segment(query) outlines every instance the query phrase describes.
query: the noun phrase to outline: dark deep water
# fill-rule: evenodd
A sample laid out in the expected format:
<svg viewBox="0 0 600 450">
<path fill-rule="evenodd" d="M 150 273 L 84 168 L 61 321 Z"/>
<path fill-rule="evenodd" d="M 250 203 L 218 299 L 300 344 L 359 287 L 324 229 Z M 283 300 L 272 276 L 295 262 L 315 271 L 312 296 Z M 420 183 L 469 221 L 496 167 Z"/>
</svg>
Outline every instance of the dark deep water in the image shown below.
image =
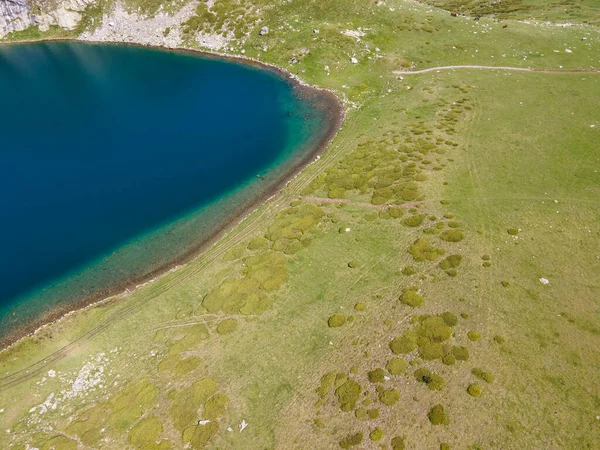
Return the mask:
<svg viewBox="0 0 600 450">
<path fill-rule="evenodd" d="M 315 135 L 323 134 L 326 112 L 301 96 L 293 86 L 274 73 L 227 61 L 134 47 L 72 43 L 43 43 L 0 47 L 0 336 L 39 318 L 64 302 L 92 295 L 136 277 L 169 262 L 211 232 L 253 196 L 262 195 L 287 166 L 314 148 Z"/>
</svg>

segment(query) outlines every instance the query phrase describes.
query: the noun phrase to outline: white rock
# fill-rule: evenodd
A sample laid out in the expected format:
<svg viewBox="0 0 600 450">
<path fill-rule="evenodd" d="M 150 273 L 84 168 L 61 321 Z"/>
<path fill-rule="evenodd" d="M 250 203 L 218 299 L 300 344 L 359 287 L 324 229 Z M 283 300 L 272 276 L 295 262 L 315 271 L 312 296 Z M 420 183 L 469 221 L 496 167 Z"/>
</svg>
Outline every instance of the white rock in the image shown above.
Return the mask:
<svg viewBox="0 0 600 450">
<path fill-rule="evenodd" d="M 545 278 L 540 278 L 539 280 L 542 284 L 546 285 L 549 284 L 549 280 Z"/>
<path fill-rule="evenodd" d="M 208 420 L 200 420 L 198 421 L 198 425 L 205 425 L 211 422 L 211 421 L 207 419 Z"/>
<path fill-rule="evenodd" d="M 354 64 L 357 64 L 358 62 L 357 58 L 353 57 L 352 57 L 350 61 Z"/>
<path fill-rule="evenodd" d="M 248 425 L 245 420 L 242 420 L 242 421 L 239 426 L 240 430 L 240 434 Z"/>
</svg>

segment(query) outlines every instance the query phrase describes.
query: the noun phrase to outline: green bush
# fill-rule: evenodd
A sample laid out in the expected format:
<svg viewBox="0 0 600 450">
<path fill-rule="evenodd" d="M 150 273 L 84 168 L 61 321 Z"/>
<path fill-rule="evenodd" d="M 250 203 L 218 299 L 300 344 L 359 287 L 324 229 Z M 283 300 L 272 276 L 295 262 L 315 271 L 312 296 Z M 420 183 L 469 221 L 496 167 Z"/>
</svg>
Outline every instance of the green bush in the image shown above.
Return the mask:
<svg viewBox="0 0 600 450">
<path fill-rule="evenodd" d="M 470 331 L 467 333 L 468 339 L 474 342 L 479 341 L 481 338 L 481 333 L 477 331 Z"/>
<path fill-rule="evenodd" d="M 385 372 L 382 368 L 378 368 L 368 372 L 368 378 L 371 383 L 381 383 L 385 381 Z"/>
<path fill-rule="evenodd" d="M 352 261 L 348 263 L 348 267 L 351 268 L 355 268 L 359 266 L 359 262 L 356 260 L 352 260 Z"/>
<path fill-rule="evenodd" d="M 411 276 L 417 273 L 417 270 L 412 266 L 407 266 L 402 270 L 402 274 L 403 274 L 406 276 Z"/>
<path fill-rule="evenodd" d="M 439 267 L 444 270 L 446 270 L 459 267 L 462 261 L 462 256 L 457 254 L 452 254 L 454 255 L 450 255 L 445 258 L 439 263 Z"/>
<path fill-rule="evenodd" d="M 401 221 L 402 225 L 409 227 L 417 227 L 421 225 L 422 225 L 423 221 L 425 220 L 426 216 L 425 214 L 417 214 L 419 215 L 414 215 L 406 218 Z"/>
<path fill-rule="evenodd" d="M 353 410 L 360 398 L 362 391 L 362 387 L 358 383 L 350 379 L 348 379 L 335 390 L 335 394 L 340 404 L 342 411 L 347 412 Z"/>
<path fill-rule="evenodd" d="M 380 414 L 380 410 L 377 408 L 367 409 L 367 416 L 372 420 L 379 418 Z"/>
<path fill-rule="evenodd" d="M 434 261 L 445 254 L 445 250 L 442 248 L 437 248 L 432 246 L 431 242 L 428 237 L 424 237 L 418 239 L 412 243 L 408 250 L 409 254 L 413 256 L 414 260 L 418 262 L 430 261 Z"/>
<path fill-rule="evenodd" d="M 428 416 L 430 423 L 434 425 L 448 425 L 450 422 L 448 417 L 443 406 L 439 404 L 436 405 L 429 411 Z"/>
<path fill-rule="evenodd" d="M 509 235 L 516 236 L 518 235 L 519 231 L 517 228 L 510 228 L 506 230 Z"/>
<path fill-rule="evenodd" d="M 367 307 L 367 305 L 366 304 L 362 302 L 359 302 L 355 304 L 354 309 L 357 311 L 362 312 L 366 311 Z"/>
<path fill-rule="evenodd" d="M 468 394 L 474 397 L 478 397 L 481 396 L 482 390 L 481 386 L 480 386 L 477 384 L 470 384 L 467 390 Z"/>
<path fill-rule="evenodd" d="M 405 333 L 405 334 L 401 336 L 396 338 L 390 342 L 389 347 L 394 354 L 405 354 L 409 353 L 413 351 L 417 348 L 416 336 L 410 335 Z"/>
<path fill-rule="evenodd" d="M 339 443 L 340 447 L 344 449 L 347 449 L 351 447 L 356 446 L 361 444 L 363 440 L 363 433 L 359 432 L 356 433 L 348 435 L 342 439 Z"/>
<path fill-rule="evenodd" d="M 458 319 L 456 315 L 450 312 L 445 312 L 440 315 L 440 316 L 446 325 L 453 327 L 457 325 L 458 321 Z"/>
<path fill-rule="evenodd" d="M 424 299 L 421 295 L 417 293 L 417 288 L 411 288 L 406 290 L 405 290 L 399 299 L 402 303 L 412 307 L 418 307 L 423 303 Z"/>
<path fill-rule="evenodd" d="M 404 375 L 408 366 L 407 362 L 401 358 L 393 358 L 387 361 L 386 370 L 392 375 L 397 376 Z"/>
<path fill-rule="evenodd" d="M 446 230 L 441 233 L 440 235 L 440 239 L 441 239 L 448 242 L 458 242 L 463 240 L 464 238 L 464 234 L 462 230 L 458 229 L 449 229 L 451 230 Z"/>
<path fill-rule="evenodd" d="M 456 346 L 452 348 L 452 354 L 455 356 L 456 360 L 463 361 L 468 361 L 469 357 L 469 353 L 467 348 L 463 346 Z"/>
<path fill-rule="evenodd" d="M 505 342 L 504 338 L 498 335 L 495 335 L 493 338 L 494 341 L 499 344 L 503 344 Z"/>
<path fill-rule="evenodd" d="M 376 442 L 379 441 L 383 438 L 384 434 L 383 430 L 379 427 L 376 427 L 374 430 L 373 429 L 369 435 L 369 436 L 371 440 Z"/>
<path fill-rule="evenodd" d="M 480 368 L 476 368 L 472 369 L 472 374 L 476 376 L 478 378 L 488 383 L 492 383 L 494 378 L 492 374 Z"/>
<path fill-rule="evenodd" d="M 396 403 L 397 403 L 400 398 L 400 394 L 396 389 L 390 388 L 392 389 L 385 389 L 380 392 L 378 396 L 380 401 L 386 405 L 388 406 L 392 406 Z"/>
<path fill-rule="evenodd" d="M 433 360 L 442 358 L 444 355 L 443 348 L 441 343 L 431 342 L 419 347 L 418 350 L 420 357 L 425 360 Z"/>
<path fill-rule="evenodd" d="M 218 324 L 217 328 L 217 332 L 222 335 L 228 334 L 231 333 L 237 329 L 238 323 L 236 319 L 226 319 L 224 320 Z"/>
<path fill-rule="evenodd" d="M 334 328 L 343 326 L 346 322 L 347 320 L 346 316 L 340 314 L 336 314 L 331 316 L 330 316 L 328 320 L 328 325 L 330 328 Z"/>
<path fill-rule="evenodd" d="M 391 442 L 392 450 L 405 450 L 406 448 L 406 437 L 403 437 L 397 436 L 393 438 L 392 438 Z"/>
<path fill-rule="evenodd" d="M 257 237 L 253 239 L 252 239 L 248 245 L 247 247 L 249 250 L 253 250 L 267 248 L 269 244 L 269 242 L 266 238 L 262 237 Z"/>
</svg>

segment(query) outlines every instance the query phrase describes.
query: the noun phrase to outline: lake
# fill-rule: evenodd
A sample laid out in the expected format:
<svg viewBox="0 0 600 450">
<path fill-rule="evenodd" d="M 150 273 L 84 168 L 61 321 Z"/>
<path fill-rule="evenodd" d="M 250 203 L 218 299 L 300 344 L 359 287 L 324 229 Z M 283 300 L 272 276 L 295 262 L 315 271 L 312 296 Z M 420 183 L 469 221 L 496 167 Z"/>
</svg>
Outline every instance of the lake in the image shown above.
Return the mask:
<svg viewBox="0 0 600 450">
<path fill-rule="evenodd" d="M 122 289 L 167 268 L 169 264 L 192 254 L 217 232 L 277 189 L 302 166 L 310 161 L 338 127 L 338 106 L 333 97 L 296 84 L 273 70 L 228 60 L 128 46 L 60 42 L 0 46 L 0 236 L 2 252 L 0 263 L 0 341 L 32 328 L 72 308 Z"/>
</svg>

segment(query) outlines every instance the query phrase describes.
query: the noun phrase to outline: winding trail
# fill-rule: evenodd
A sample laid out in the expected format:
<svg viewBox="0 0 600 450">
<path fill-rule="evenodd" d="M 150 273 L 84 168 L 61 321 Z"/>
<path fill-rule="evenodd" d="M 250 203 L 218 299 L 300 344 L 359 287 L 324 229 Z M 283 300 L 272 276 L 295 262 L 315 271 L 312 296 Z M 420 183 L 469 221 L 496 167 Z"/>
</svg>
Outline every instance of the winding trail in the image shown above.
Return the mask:
<svg viewBox="0 0 600 450">
<path fill-rule="evenodd" d="M 494 70 L 515 71 L 526 72 L 549 73 L 600 73 L 600 69 L 591 68 L 589 69 L 541 69 L 517 67 L 503 66 L 466 65 L 454 65 L 450 66 L 442 66 L 418 70 L 412 71 L 400 71 L 402 70 L 393 71 L 394 74 L 401 75 L 411 75 L 420 74 L 450 70 L 472 69 L 481 70 Z"/>
</svg>

